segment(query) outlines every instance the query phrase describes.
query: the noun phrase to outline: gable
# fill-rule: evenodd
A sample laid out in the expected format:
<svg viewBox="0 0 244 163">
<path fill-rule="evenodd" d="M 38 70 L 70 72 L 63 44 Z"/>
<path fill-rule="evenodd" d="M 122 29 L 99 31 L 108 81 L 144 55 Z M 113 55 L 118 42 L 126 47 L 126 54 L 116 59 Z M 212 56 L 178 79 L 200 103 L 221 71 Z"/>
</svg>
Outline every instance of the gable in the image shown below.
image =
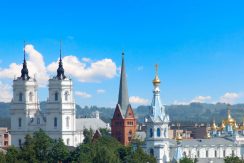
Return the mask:
<svg viewBox="0 0 244 163">
<path fill-rule="evenodd" d="M 131 105 L 128 105 L 125 117 L 128 118 L 135 118 L 135 116 L 132 108 Z"/>
<path fill-rule="evenodd" d="M 113 119 L 123 119 L 123 117 L 119 104 L 117 104 L 114 112 Z"/>
</svg>

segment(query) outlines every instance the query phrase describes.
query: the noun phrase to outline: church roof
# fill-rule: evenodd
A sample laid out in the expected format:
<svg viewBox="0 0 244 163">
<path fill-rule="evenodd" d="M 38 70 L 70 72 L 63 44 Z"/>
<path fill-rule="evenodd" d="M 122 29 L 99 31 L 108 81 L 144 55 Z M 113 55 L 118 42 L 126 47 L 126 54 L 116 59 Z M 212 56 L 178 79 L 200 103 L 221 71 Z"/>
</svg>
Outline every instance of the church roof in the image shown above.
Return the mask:
<svg viewBox="0 0 244 163">
<path fill-rule="evenodd" d="M 91 128 L 94 132 L 99 129 L 101 128 L 105 128 L 110 129 L 110 128 L 103 120 L 96 118 L 80 118 L 76 119 L 76 125 L 77 131 L 83 130 L 85 129 L 89 129 Z"/>
<path fill-rule="evenodd" d="M 124 117 L 126 114 L 126 112 L 129 105 L 128 88 L 127 86 L 126 73 L 124 59 L 124 53 L 122 53 L 122 61 L 121 72 L 120 81 L 119 92 L 118 103 L 120 106 L 121 112 L 123 115 Z"/>
</svg>

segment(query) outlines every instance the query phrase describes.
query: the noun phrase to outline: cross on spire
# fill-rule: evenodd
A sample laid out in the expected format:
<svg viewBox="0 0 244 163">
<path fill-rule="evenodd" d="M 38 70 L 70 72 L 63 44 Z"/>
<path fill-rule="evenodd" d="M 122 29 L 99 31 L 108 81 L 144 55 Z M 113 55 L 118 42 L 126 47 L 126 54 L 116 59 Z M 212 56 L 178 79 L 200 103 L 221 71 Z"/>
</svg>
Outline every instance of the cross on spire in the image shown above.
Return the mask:
<svg viewBox="0 0 244 163">
<path fill-rule="evenodd" d="M 24 40 L 24 50 L 23 48 L 24 56 L 23 67 L 21 71 L 21 77 L 19 77 L 23 80 L 29 80 L 30 78 L 28 74 L 28 70 L 26 60 L 26 54 L 25 49 L 26 45 Z"/>
</svg>

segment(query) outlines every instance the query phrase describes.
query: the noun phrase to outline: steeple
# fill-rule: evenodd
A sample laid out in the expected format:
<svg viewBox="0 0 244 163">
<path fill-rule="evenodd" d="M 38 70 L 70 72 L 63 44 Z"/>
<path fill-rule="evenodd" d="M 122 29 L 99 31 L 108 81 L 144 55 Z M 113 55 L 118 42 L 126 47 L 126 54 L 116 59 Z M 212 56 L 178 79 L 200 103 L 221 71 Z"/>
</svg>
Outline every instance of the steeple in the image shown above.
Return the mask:
<svg viewBox="0 0 244 163">
<path fill-rule="evenodd" d="M 126 76 L 125 66 L 124 59 L 124 52 L 122 52 L 122 64 L 121 69 L 120 84 L 119 93 L 118 104 L 120 105 L 122 113 L 125 114 L 128 106 L 129 104 L 128 90 Z"/>
<path fill-rule="evenodd" d="M 154 88 L 153 93 L 153 97 L 150 110 L 151 117 L 153 117 L 155 121 L 160 120 L 160 121 L 165 120 L 169 121 L 168 120 L 168 118 L 165 112 L 165 107 L 162 105 L 160 97 L 160 87 L 159 89 L 160 84 L 160 80 L 158 74 L 158 66 L 156 63 L 155 68 L 155 77 L 153 81 Z"/>
<path fill-rule="evenodd" d="M 59 66 L 57 70 L 57 74 L 56 78 L 58 78 L 60 80 L 67 78 L 66 77 L 64 74 L 64 70 L 62 60 L 61 44 L 61 40 L 60 43 L 60 53 Z"/>
<path fill-rule="evenodd" d="M 19 77 L 23 80 L 29 80 L 30 78 L 28 74 L 28 71 L 26 59 L 25 46 L 25 42 L 24 44 L 24 56 L 23 67 L 21 71 L 21 77 Z"/>
</svg>

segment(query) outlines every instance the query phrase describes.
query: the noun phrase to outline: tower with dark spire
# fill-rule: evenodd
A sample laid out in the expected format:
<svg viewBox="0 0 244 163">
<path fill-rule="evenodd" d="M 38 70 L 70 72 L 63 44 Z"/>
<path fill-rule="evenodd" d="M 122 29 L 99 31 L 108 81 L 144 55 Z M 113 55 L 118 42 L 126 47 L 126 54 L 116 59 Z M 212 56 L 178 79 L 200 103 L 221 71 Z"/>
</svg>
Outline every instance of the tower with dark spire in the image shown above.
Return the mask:
<svg viewBox="0 0 244 163">
<path fill-rule="evenodd" d="M 24 55 L 23 66 L 21 72 L 21 77 L 19 77 L 23 80 L 29 80 L 30 78 L 28 74 L 28 71 L 26 59 L 25 47 L 25 43 L 24 45 Z"/>
<path fill-rule="evenodd" d="M 126 74 L 124 57 L 124 53 L 122 53 L 122 59 L 121 72 L 119 89 L 118 102 L 115 109 L 114 115 L 112 121 L 112 136 L 114 137 L 124 145 L 128 145 L 132 139 L 133 135 L 135 134 L 136 128 L 136 121 L 133 110 L 129 102 L 128 90 L 127 83 L 127 78 Z"/>
<path fill-rule="evenodd" d="M 60 80 L 67 78 L 66 77 L 64 74 L 64 70 L 62 60 L 62 56 L 61 45 L 61 41 L 60 43 L 60 55 L 59 62 L 59 66 L 57 70 L 57 74 L 56 78 Z"/>
</svg>

